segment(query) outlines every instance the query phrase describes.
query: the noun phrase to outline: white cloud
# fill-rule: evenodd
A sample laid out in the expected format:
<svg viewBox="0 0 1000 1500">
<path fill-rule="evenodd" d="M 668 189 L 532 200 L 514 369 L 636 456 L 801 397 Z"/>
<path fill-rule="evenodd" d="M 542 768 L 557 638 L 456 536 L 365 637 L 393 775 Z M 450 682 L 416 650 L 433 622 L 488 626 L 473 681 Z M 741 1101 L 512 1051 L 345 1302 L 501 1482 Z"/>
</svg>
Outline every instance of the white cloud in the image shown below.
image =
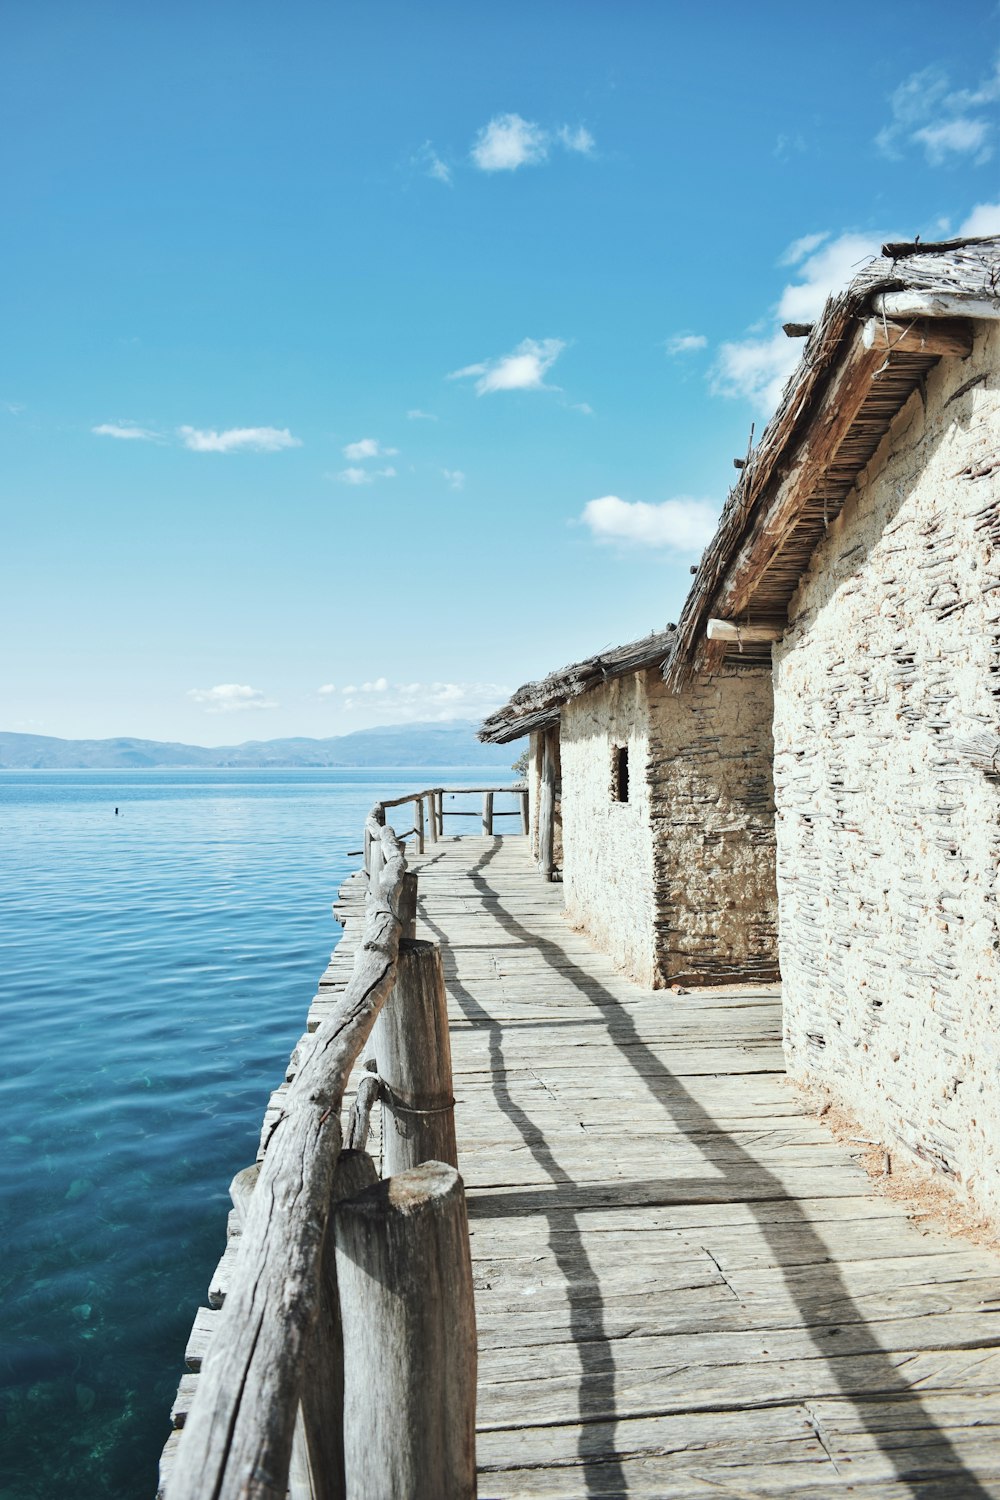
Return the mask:
<svg viewBox="0 0 1000 1500">
<path fill-rule="evenodd" d="M 158 436 L 155 432 L 142 428 L 131 422 L 105 423 L 90 428 L 93 434 L 128 441 L 158 441 Z"/>
<path fill-rule="evenodd" d="M 372 458 L 394 456 L 399 452 L 396 448 L 382 447 L 375 438 L 365 438 L 356 442 L 347 444 L 342 451 L 345 458 L 352 462 L 357 462 Z"/>
<path fill-rule="evenodd" d="M 524 339 L 511 354 L 464 367 L 449 374 L 448 379 L 477 377 L 475 389 L 478 395 L 508 390 L 529 389 L 549 389 L 544 382 L 544 377 L 566 346 L 564 341 L 557 339 Z"/>
<path fill-rule="evenodd" d="M 705 348 L 708 342 L 706 335 L 698 334 L 684 333 L 673 336 L 666 341 L 666 348 L 668 353 L 674 356 L 699 350 Z"/>
<path fill-rule="evenodd" d="M 466 476 L 464 472 L 458 469 L 454 470 L 443 468 L 441 472 L 453 490 L 461 490 L 464 486 Z"/>
<path fill-rule="evenodd" d="M 831 239 L 828 234 L 803 236 L 782 255 L 780 264 L 798 263 L 797 279 L 785 286 L 774 312 L 776 327 L 763 334 L 722 344 L 711 377 L 713 393 L 749 399 L 765 415 L 776 408 L 788 378 L 799 361 L 802 344 L 785 336 L 779 326 L 785 322 L 813 322 L 819 317 L 829 293 L 842 290 L 865 263 L 880 252 L 881 244 L 894 235 L 850 232 Z"/>
<path fill-rule="evenodd" d="M 938 66 L 929 67 L 911 75 L 890 95 L 891 120 L 876 136 L 876 145 L 888 157 L 898 159 L 908 146 L 922 146 L 929 164 L 937 166 L 962 157 L 971 157 L 977 166 L 991 158 L 994 125 L 980 113 L 1000 101 L 1000 63 L 999 59 L 992 72 L 977 88 L 953 90 L 948 74 Z"/>
<path fill-rule="evenodd" d="M 26 403 L 5 401 L 0 401 L 0 405 L 9 415 L 21 415 L 26 409 Z"/>
<path fill-rule="evenodd" d="M 414 722 L 445 722 L 456 719 L 478 719 L 491 712 L 510 697 L 510 687 L 490 682 L 419 682 L 397 683 L 381 677 L 372 682 L 343 688 L 343 708 L 373 723 Z"/>
<path fill-rule="evenodd" d="M 960 226 L 958 232 L 959 237 L 983 236 L 1000 234 L 1000 202 L 996 203 L 984 203 L 975 206 L 970 214 Z"/>
<path fill-rule="evenodd" d="M 430 421 L 435 422 L 439 420 L 437 416 L 419 409 L 409 409 L 406 414 L 408 420 L 417 421 Z"/>
<path fill-rule="evenodd" d="M 424 142 L 413 158 L 413 165 L 425 175 L 445 185 L 452 185 L 452 171 L 434 149 L 430 140 Z"/>
<path fill-rule="evenodd" d="M 512 171 L 522 166 L 538 164 L 546 159 L 548 152 L 548 133 L 535 123 L 527 121 L 515 112 L 496 116 L 478 132 L 470 154 L 475 165 L 484 172 Z"/>
<path fill-rule="evenodd" d="M 710 501 L 680 497 L 653 504 L 645 502 L 627 502 L 612 494 L 587 502 L 580 518 L 599 542 L 669 549 L 679 552 L 700 552 L 715 533 L 719 507 Z"/>
<path fill-rule="evenodd" d="M 209 689 L 190 689 L 187 696 L 204 707 L 205 711 L 211 713 L 228 713 L 246 710 L 264 710 L 279 707 L 276 702 L 267 698 L 263 692 L 248 685 L 231 683 L 218 685 Z"/>
<path fill-rule="evenodd" d="M 380 469 L 369 470 L 358 466 L 348 466 L 331 477 L 342 483 L 355 486 L 371 484 L 378 478 L 396 478 L 396 469 L 390 465 Z"/>
<path fill-rule="evenodd" d="M 928 161 L 933 165 L 939 165 L 948 160 L 949 156 L 961 155 L 981 150 L 986 144 L 990 128 L 985 121 L 959 117 L 933 125 L 924 127 L 916 131 L 913 138 L 924 145 Z"/>
<path fill-rule="evenodd" d="M 293 436 L 287 428 L 281 429 L 270 427 L 236 428 L 221 431 L 196 429 L 189 426 L 181 426 L 177 430 L 186 448 L 196 452 L 208 452 L 227 453 L 243 449 L 252 451 L 271 452 L 301 446 L 301 441 Z"/>
<path fill-rule="evenodd" d="M 331 683 L 327 683 L 319 687 L 317 691 L 318 695 L 322 697 L 328 697 L 336 692 L 335 684 Z"/>
<path fill-rule="evenodd" d="M 595 148 L 595 141 L 593 135 L 583 126 L 572 128 L 564 124 L 556 132 L 557 137 L 560 142 L 567 150 L 586 155 L 591 155 Z"/>
</svg>

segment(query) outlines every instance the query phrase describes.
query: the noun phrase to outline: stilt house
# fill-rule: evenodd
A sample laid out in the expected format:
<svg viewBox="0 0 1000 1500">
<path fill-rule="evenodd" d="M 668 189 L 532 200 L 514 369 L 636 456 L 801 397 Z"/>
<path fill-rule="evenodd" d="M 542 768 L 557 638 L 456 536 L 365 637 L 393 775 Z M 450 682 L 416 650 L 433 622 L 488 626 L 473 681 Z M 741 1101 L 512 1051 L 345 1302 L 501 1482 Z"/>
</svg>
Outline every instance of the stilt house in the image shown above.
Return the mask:
<svg viewBox="0 0 1000 1500">
<path fill-rule="evenodd" d="M 963 1188 L 982 1209 L 1000 1218 L 1000 928 L 997 904 L 1000 821 L 1000 238 L 933 245 L 889 245 L 809 331 L 802 361 L 727 504 L 683 612 L 664 678 L 678 705 L 730 667 L 740 646 L 773 655 L 774 755 L 779 943 L 788 1067 L 793 1077 L 821 1086 L 860 1122 L 860 1135 L 903 1145 Z"/>
<path fill-rule="evenodd" d="M 523 687 L 481 727 L 480 739 L 503 744 L 530 733 L 529 796 L 532 848 L 545 876 L 563 880 L 567 912 L 623 970 L 644 985 L 699 984 L 776 976 L 776 905 L 774 873 L 770 670 L 766 660 L 749 652 L 709 674 L 694 674 L 678 695 L 666 690 L 661 668 L 675 641 L 673 627 L 640 641 L 598 655 Z"/>
</svg>

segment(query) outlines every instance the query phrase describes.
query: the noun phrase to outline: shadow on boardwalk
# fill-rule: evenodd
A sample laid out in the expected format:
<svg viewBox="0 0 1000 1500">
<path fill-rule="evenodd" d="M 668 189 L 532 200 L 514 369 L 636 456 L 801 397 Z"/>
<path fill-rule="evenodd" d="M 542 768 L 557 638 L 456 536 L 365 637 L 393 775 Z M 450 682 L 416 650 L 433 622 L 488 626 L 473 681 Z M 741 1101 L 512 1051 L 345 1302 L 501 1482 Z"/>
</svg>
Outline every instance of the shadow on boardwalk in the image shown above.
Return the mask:
<svg viewBox="0 0 1000 1500">
<path fill-rule="evenodd" d="M 466 875 L 484 903 L 484 922 L 491 917 L 506 934 L 533 951 L 594 1007 L 608 1037 L 664 1112 L 697 1146 L 704 1133 L 724 1148 L 713 1147 L 709 1178 L 682 1182 L 687 1201 L 699 1202 L 699 1188 L 717 1202 L 720 1187 L 731 1181 L 733 1201 L 744 1201 L 755 1214 L 801 1316 L 803 1328 L 902 1485 L 921 1500 L 985 1500 L 990 1493 L 965 1466 L 950 1441 L 869 1330 L 824 1242 L 784 1185 L 730 1135 L 720 1134 L 717 1122 L 645 1042 L 625 1008 L 597 979 L 569 959 L 564 948 L 526 927 L 504 908 L 502 895 L 486 877 L 501 844 L 496 839 Z M 607 1333 L 600 1280 L 586 1251 L 578 1220 L 590 1197 L 593 1207 L 613 1207 L 618 1192 L 624 1205 L 677 1200 L 677 1187 L 668 1178 L 595 1187 L 577 1184 L 560 1165 L 532 1117 L 514 1100 L 506 1083 L 503 1026 L 452 976 L 448 988 L 472 1026 L 488 1033 L 492 1090 L 499 1108 L 510 1119 L 556 1190 L 538 1190 L 532 1211 L 547 1215 L 550 1247 L 566 1283 L 572 1338 L 581 1369 L 578 1403 L 578 1452 L 588 1496 L 625 1495 L 629 1488 L 615 1440 L 616 1384 L 613 1341 Z M 802 1288 L 786 1266 L 789 1229 L 797 1235 L 795 1263 L 823 1264 L 826 1281 L 821 1293 Z M 514 1209 L 500 1195 L 478 1194 L 474 1204 L 491 1215 L 526 1212 L 523 1191 Z M 849 1323 L 852 1330 L 852 1357 L 830 1357 L 831 1340 Z M 449 935 L 422 910 L 422 919 L 446 946 Z M 886 1414 L 887 1403 L 906 1403 L 905 1422 Z M 778 1202 L 784 1209 L 779 1223 L 765 1211 Z M 818 1424 L 814 1436 L 825 1447 Z"/>
</svg>

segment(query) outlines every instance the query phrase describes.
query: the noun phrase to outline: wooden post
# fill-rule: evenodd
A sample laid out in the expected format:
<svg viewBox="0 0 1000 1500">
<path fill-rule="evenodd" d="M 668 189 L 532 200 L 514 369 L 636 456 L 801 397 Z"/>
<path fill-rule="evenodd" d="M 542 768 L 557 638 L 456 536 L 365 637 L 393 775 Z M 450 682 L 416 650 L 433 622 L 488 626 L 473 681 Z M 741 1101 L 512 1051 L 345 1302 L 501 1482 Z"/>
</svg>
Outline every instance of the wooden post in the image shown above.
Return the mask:
<svg viewBox="0 0 1000 1500">
<path fill-rule="evenodd" d="M 397 915 L 401 925 L 401 938 L 412 939 L 416 937 L 416 922 L 418 891 L 418 872 L 407 870 L 403 876 L 397 904 Z"/>
<path fill-rule="evenodd" d="M 555 774 L 555 760 L 553 749 L 552 737 L 558 730 L 546 729 L 543 738 L 543 757 L 538 809 L 539 829 L 539 866 L 544 879 L 551 881 L 554 869 Z"/>
<path fill-rule="evenodd" d="M 415 823 L 418 853 L 422 855 L 424 851 L 425 841 L 425 806 L 423 797 L 417 797 L 415 801 Z"/>
<path fill-rule="evenodd" d="M 493 808 L 494 794 L 491 792 L 484 792 L 483 797 L 482 826 L 484 835 L 492 837 L 493 833 Z"/>
<path fill-rule="evenodd" d="M 383 1174 L 388 1176 L 432 1159 L 457 1166 L 457 1155 L 447 1003 L 440 949 L 434 942 L 403 940 L 400 944 L 396 983 L 374 1026 L 372 1048 L 383 1085 Z"/>
<path fill-rule="evenodd" d="M 521 791 L 519 795 L 520 799 L 521 827 L 523 835 L 527 836 L 530 830 L 529 819 L 529 794 L 526 789 Z"/>
<path fill-rule="evenodd" d="M 288 1492 L 289 1500 L 345 1500 L 343 1430 L 344 1350 L 336 1276 L 336 1258 L 332 1231 L 328 1229 L 321 1265 L 321 1285 L 318 1314 L 307 1345 L 303 1369 L 302 1391 L 290 1461 Z M 345 1150 L 340 1153 L 332 1188 L 332 1203 L 351 1197 L 379 1181 L 373 1161 L 364 1150 Z"/>
<path fill-rule="evenodd" d="M 436 813 L 436 799 L 434 791 L 428 791 L 427 800 L 428 828 L 430 843 L 436 843 L 438 838 L 438 833 Z"/>
<path fill-rule="evenodd" d="M 440 787 L 437 791 L 437 801 L 438 825 L 441 836 L 443 837 L 444 826 L 443 821 L 444 812 L 443 805 L 444 789 Z"/>
<path fill-rule="evenodd" d="M 346 1488 L 351 1500 L 474 1500 L 476 1493 L 475 1428 L 476 1356 L 475 1318 L 464 1187 L 455 1168 L 429 1161 L 338 1204 L 332 1222 L 336 1251 L 336 1271 L 345 1346 L 351 1351 L 344 1373 L 344 1437 Z"/>
</svg>

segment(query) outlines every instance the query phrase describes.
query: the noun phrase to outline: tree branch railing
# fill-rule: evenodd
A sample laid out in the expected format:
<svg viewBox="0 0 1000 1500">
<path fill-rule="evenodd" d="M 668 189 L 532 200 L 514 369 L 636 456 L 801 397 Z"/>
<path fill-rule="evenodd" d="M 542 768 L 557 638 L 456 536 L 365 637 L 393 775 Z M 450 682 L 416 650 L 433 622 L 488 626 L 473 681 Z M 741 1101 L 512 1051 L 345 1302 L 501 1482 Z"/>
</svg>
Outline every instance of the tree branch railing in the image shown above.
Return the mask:
<svg viewBox="0 0 1000 1500">
<path fill-rule="evenodd" d="M 522 833 L 527 835 L 529 827 L 528 791 L 523 783 L 485 787 L 433 787 L 384 801 L 376 806 L 383 811 L 412 804 L 414 808 L 414 826 L 397 835 L 402 840 L 415 836 L 418 853 L 424 854 L 427 842 L 435 843 L 444 836 L 444 818 L 449 817 L 480 817 L 483 835 L 493 836 L 495 819 L 516 817 L 520 819 Z M 482 795 L 481 812 L 444 806 L 444 797 Z M 496 809 L 494 798 L 499 795 L 516 796 L 519 806 L 514 809 Z M 370 839 L 366 834 L 365 855 L 367 870 Z"/>
<path fill-rule="evenodd" d="M 446 1000 L 439 947 L 415 940 L 416 874 L 407 870 L 403 841 L 385 821 L 386 807 L 428 803 L 442 788 L 377 804 L 364 825 L 368 889 L 354 969 L 332 1017 L 318 1028 L 284 1098 L 254 1184 L 246 1172 L 235 1200 L 242 1231 L 233 1275 L 166 1478 L 166 1500 L 364 1500 L 470 1500 L 475 1494 L 475 1327 L 465 1195 L 457 1169 Z M 342 1150 L 341 1111 L 351 1072 L 368 1040 L 381 1076 L 363 1075 L 349 1126 L 349 1150 Z M 389 1179 L 380 1182 L 365 1150 L 369 1112 L 377 1096 L 384 1102 L 384 1163 Z M 440 802 L 430 814 L 431 828 L 440 830 Z"/>
</svg>

